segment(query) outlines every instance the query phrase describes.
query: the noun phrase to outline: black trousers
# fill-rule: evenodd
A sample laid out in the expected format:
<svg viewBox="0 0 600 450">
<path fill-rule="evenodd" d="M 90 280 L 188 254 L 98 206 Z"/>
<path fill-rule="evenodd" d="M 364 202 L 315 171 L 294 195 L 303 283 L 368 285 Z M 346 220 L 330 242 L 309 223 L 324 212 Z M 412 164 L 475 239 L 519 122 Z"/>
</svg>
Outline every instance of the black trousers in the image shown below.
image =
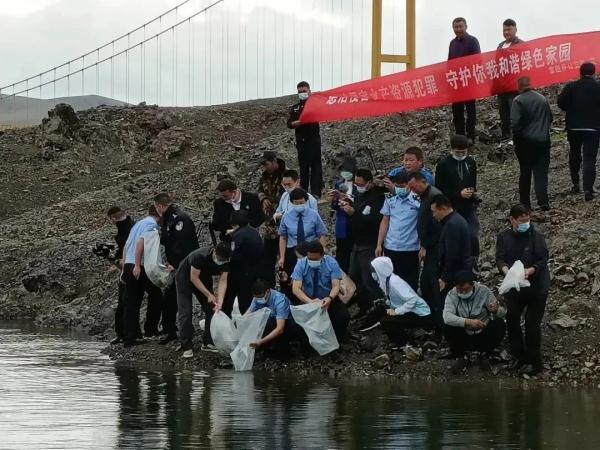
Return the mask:
<svg viewBox="0 0 600 450">
<path fill-rule="evenodd" d="M 302 303 L 293 295 L 292 288 L 292 283 L 291 276 L 296 265 L 297 259 L 295 251 L 295 246 L 290 248 L 286 248 L 283 270 L 287 276 L 287 281 L 284 282 L 280 281 L 280 289 L 288 298 L 292 304 L 297 305 Z"/>
<path fill-rule="evenodd" d="M 350 316 L 346 306 L 338 297 L 332 300 L 328 309 L 328 314 L 330 318 L 336 337 L 340 343 L 344 341 L 346 336 L 347 330 L 348 325 L 350 320 Z"/>
<path fill-rule="evenodd" d="M 275 271 L 275 267 L 278 257 L 278 253 L 279 237 L 272 239 L 264 239 L 264 247 L 265 251 L 263 276 L 264 276 L 265 282 L 266 280 L 273 289 L 276 283 Z"/>
<path fill-rule="evenodd" d="M 203 339 L 203 344 L 213 344 L 210 332 L 210 326 L 213 315 L 213 305 L 208 303 L 207 298 L 197 289 L 193 285 L 190 281 L 189 273 L 178 273 L 175 280 L 177 297 L 177 317 L 179 334 L 178 338 L 184 349 L 191 349 L 194 331 L 192 317 L 193 319 L 193 295 L 198 300 L 205 315 L 205 325 Z M 202 282 L 211 292 L 213 288 L 212 277 L 202 277 Z"/>
<path fill-rule="evenodd" d="M 381 292 L 379 286 L 373 279 L 371 275 L 372 269 L 370 264 L 375 257 L 375 245 L 361 245 L 355 244 L 352 251 L 350 259 L 350 265 L 348 275 L 353 280 L 357 287 L 356 297 L 359 308 L 364 313 L 372 306 L 374 301 L 381 296 Z"/>
<path fill-rule="evenodd" d="M 224 299 L 223 311 L 230 316 L 232 311 L 234 302 L 236 297 L 238 298 L 238 303 L 241 314 L 244 314 L 251 304 L 253 296 L 252 293 L 252 287 L 255 281 L 261 277 L 262 270 L 262 263 L 257 263 L 257 270 L 240 272 L 240 269 L 235 269 L 230 272 L 228 276 L 227 289 Z"/>
<path fill-rule="evenodd" d="M 443 326 L 443 320 L 442 315 L 444 306 L 444 302 L 441 296 L 439 288 L 439 282 L 437 248 L 427 251 L 420 277 L 420 285 L 421 295 L 428 305 L 431 311 L 432 320 L 436 328 L 441 330 Z"/>
<path fill-rule="evenodd" d="M 476 261 L 479 257 L 480 253 L 480 243 L 479 239 L 480 225 L 476 210 L 472 210 L 466 213 L 461 213 L 461 215 L 467 222 L 469 228 L 471 245 L 471 257 L 472 255 Z"/>
<path fill-rule="evenodd" d="M 512 290 L 504 296 L 506 301 L 507 311 L 506 319 L 510 346 L 513 357 L 526 363 L 541 367 L 541 324 L 545 309 L 548 294 L 538 292 L 529 288 L 522 288 L 520 292 Z M 526 306 L 527 308 L 525 315 L 525 335 L 523 338 L 523 333 L 521 327 L 521 315 Z"/>
<path fill-rule="evenodd" d="M 414 313 L 410 312 L 405 314 L 397 316 L 390 316 L 386 314 L 381 320 L 381 326 L 391 342 L 399 346 L 403 346 L 409 342 L 409 338 L 405 330 L 415 328 L 430 329 L 433 325 L 433 319 L 431 315 L 424 316 L 420 316 Z"/>
<path fill-rule="evenodd" d="M 462 357 L 466 351 L 477 351 L 485 353 L 489 353 L 495 349 L 501 342 L 504 337 L 506 330 L 506 325 L 504 321 L 500 319 L 496 319 L 488 322 L 487 326 L 479 333 L 470 335 L 466 332 L 465 328 L 459 327 L 445 326 L 445 336 L 450 348 L 451 353 L 455 357 Z"/>
<path fill-rule="evenodd" d="M 401 252 L 384 249 L 384 254 L 391 259 L 393 266 L 393 272 L 409 284 L 416 292 L 418 288 L 419 270 L 419 262 L 418 251 Z"/>
<path fill-rule="evenodd" d="M 115 326 L 115 332 L 118 338 L 124 338 L 125 335 L 124 330 L 125 306 L 126 296 L 126 287 L 125 283 L 119 280 L 117 284 L 118 284 L 118 300 L 117 307 L 115 313 L 115 320 L 114 318 Z"/>
<path fill-rule="evenodd" d="M 283 334 L 268 343 L 264 346 L 264 350 L 274 356 L 283 356 L 289 353 L 289 343 L 292 341 L 302 340 L 304 334 L 302 328 L 297 325 L 290 314 L 289 318 L 286 321 Z M 268 335 L 276 328 L 277 320 L 271 316 L 268 320 L 263 333 L 263 338 Z"/>
<path fill-rule="evenodd" d="M 176 324 L 177 314 L 177 292 L 176 283 L 173 283 L 164 290 L 162 306 L 162 332 L 172 337 L 177 336 L 177 328 Z"/>
<path fill-rule="evenodd" d="M 312 195 L 318 198 L 320 197 L 323 185 L 323 177 L 321 153 L 321 143 L 297 143 L 298 160 L 300 171 L 300 179 L 301 187 L 308 192 L 309 190 Z"/>
<path fill-rule="evenodd" d="M 580 171 L 582 163 L 582 152 L 583 154 L 583 190 L 586 192 L 593 192 L 596 175 L 596 164 L 600 140 L 600 132 L 594 131 L 574 131 L 568 130 L 568 139 L 570 147 L 569 156 L 569 163 L 571 179 L 574 186 L 579 186 L 580 178 Z"/>
<path fill-rule="evenodd" d="M 353 247 L 353 238 L 345 238 L 343 239 L 336 239 L 336 254 L 335 258 L 339 265 L 342 270 L 347 274 L 349 273 L 350 259 Z"/>
<path fill-rule="evenodd" d="M 530 194 L 532 177 L 533 177 L 536 196 L 539 206 L 545 206 L 549 205 L 548 189 L 548 175 L 550 160 L 550 142 L 536 142 L 521 138 L 515 139 L 515 152 L 519 162 L 520 167 L 519 188 L 520 203 L 531 207 Z"/>
<path fill-rule="evenodd" d="M 158 324 L 160 320 L 160 309 L 162 294 L 160 289 L 147 278 L 143 266 L 138 280 L 133 275 L 134 264 L 125 264 L 124 269 L 123 277 L 126 284 L 126 294 L 124 324 L 124 340 L 129 341 L 133 341 L 138 337 L 139 323 L 139 313 L 145 292 L 148 294 L 147 314 L 144 329 L 146 335 L 155 335 L 158 331 Z"/>
<path fill-rule="evenodd" d="M 497 96 L 499 113 L 500 117 L 502 138 L 503 140 L 510 139 L 512 134 L 510 114 L 513 100 L 516 97 L 516 93 L 505 93 Z"/>
<path fill-rule="evenodd" d="M 465 135 L 475 141 L 476 113 L 476 105 L 475 101 L 468 101 L 470 102 L 456 103 L 452 104 L 453 121 L 456 134 Z M 465 120 L 465 109 L 466 111 L 466 123 Z"/>
</svg>

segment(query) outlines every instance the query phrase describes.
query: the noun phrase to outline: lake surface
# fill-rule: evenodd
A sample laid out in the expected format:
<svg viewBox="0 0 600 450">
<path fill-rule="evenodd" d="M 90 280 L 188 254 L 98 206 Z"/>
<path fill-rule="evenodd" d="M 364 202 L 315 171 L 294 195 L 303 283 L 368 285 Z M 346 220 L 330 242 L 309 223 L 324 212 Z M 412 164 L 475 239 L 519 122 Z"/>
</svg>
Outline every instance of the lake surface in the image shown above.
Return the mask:
<svg viewBox="0 0 600 450">
<path fill-rule="evenodd" d="M 268 448 L 275 449 L 298 448 L 525 448 L 600 449 L 600 392 L 568 389 L 545 389 L 493 384 L 407 382 L 376 378 L 361 380 L 338 380 L 218 371 L 214 373 L 142 370 L 116 365 L 99 352 L 105 345 L 73 334 L 34 329 L 30 324 L 0 322 L 0 449 L 91 449 Z"/>
</svg>

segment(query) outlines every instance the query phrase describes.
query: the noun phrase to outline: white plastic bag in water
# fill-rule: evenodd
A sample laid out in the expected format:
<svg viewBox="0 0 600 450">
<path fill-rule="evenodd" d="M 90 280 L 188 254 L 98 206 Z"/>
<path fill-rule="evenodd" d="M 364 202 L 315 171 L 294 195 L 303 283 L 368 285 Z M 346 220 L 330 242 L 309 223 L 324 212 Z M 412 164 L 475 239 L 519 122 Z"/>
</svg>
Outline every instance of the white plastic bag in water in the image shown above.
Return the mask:
<svg viewBox="0 0 600 450">
<path fill-rule="evenodd" d="M 512 289 L 519 291 L 521 287 L 530 287 L 530 283 L 525 277 L 525 269 L 523 263 L 518 259 L 509 270 L 501 284 L 498 292 L 502 295 L 506 293 Z"/>
<path fill-rule="evenodd" d="M 236 320 L 237 331 L 239 337 L 239 341 L 237 345 L 230 355 L 236 371 L 242 371 L 251 370 L 253 365 L 255 353 L 255 349 L 251 348 L 249 344 L 258 341 L 262 336 L 270 314 L 270 308 L 262 308 L 257 311 L 248 314 L 241 317 Z"/>
<path fill-rule="evenodd" d="M 225 355 L 229 355 L 235 348 L 239 339 L 237 330 L 232 320 L 223 312 L 219 311 L 212 318 L 210 326 L 210 331 L 213 342 L 216 348 Z"/>
<path fill-rule="evenodd" d="M 303 328 L 307 335 L 311 345 L 321 356 L 329 353 L 339 348 L 339 344 L 332 326 L 327 310 L 321 308 L 322 301 L 305 304 L 300 306 L 291 306 L 290 308 L 294 321 Z"/>
<path fill-rule="evenodd" d="M 143 264 L 146 275 L 153 284 L 162 289 L 170 285 L 173 281 L 174 273 L 167 271 L 166 266 L 163 261 L 160 249 L 160 237 L 158 231 L 156 230 L 144 233 L 142 236 L 144 243 Z"/>
</svg>

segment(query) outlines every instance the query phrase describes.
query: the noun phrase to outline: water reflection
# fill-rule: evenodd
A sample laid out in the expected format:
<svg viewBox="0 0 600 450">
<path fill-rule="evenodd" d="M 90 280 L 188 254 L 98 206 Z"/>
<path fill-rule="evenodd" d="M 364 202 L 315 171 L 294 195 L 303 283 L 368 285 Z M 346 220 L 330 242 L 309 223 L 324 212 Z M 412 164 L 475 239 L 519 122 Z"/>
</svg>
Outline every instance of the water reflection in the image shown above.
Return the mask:
<svg viewBox="0 0 600 450">
<path fill-rule="evenodd" d="M 530 389 L 499 383 L 491 384 L 406 382 L 387 379 L 338 380 L 219 371 L 209 374 L 200 372 L 148 371 L 115 365 L 97 353 L 103 344 L 36 330 L 8 329 L 0 325 L 0 449 L 87 449 L 274 448 L 533 448 L 600 448 L 600 434 L 597 429 L 600 406 L 600 393 L 582 390 Z"/>
</svg>

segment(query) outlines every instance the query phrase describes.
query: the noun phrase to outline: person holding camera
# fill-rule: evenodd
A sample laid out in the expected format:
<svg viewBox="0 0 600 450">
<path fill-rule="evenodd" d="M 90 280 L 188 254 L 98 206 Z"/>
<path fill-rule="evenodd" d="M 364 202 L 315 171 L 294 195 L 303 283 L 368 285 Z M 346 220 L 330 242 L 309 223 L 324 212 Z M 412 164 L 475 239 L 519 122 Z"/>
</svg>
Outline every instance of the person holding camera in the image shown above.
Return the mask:
<svg viewBox="0 0 600 450">
<path fill-rule="evenodd" d="M 107 216 L 111 222 L 117 229 L 117 233 L 114 237 L 116 248 L 114 256 L 110 255 L 111 248 L 107 246 L 97 247 L 94 252 L 108 260 L 114 262 L 120 269 L 122 265 L 123 253 L 127 239 L 131 230 L 135 223 L 132 218 L 118 206 L 112 206 L 107 212 Z M 124 320 L 126 290 L 125 284 L 119 277 L 118 284 L 118 299 L 117 308 L 115 312 L 115 327 L 116 337 L 110 342 L 113 346 L 124 341 Z"/>
<path fill-rule="evenodd" d="M 480 201 L 477 195 L 477 165 L 475 160 L 468 155 L 469 139 L 462 135 L 454 135 L 451 139 L 451 153 L 439 162 L 436 168 L 435 185 L 450 201 L 453 209 L 467 221 L 471 237 L 471 247 L 472 255 L 476 261 L 480 254 L 479 241 L 479 234 L 480 226 L 477 214 L 477 208 Z"/>
<path fill-rule="evenodd" d="M 405 330 L 411 328 L 418 328 L 429 329 L 433 327 L 433 320 L 429 306 L 409 285 L 409 284 L 393 272 L 393 265 L 391 259 L 387 257 L 378 257 L 371 262 L 372 272 L 372 277 L 378 284 L 385 297 L 385 305 L 375 306 L 380 309 L 382 328 L 392 343 L 400 347 L 409 343 L 409 337 Z"/>
</svg>

